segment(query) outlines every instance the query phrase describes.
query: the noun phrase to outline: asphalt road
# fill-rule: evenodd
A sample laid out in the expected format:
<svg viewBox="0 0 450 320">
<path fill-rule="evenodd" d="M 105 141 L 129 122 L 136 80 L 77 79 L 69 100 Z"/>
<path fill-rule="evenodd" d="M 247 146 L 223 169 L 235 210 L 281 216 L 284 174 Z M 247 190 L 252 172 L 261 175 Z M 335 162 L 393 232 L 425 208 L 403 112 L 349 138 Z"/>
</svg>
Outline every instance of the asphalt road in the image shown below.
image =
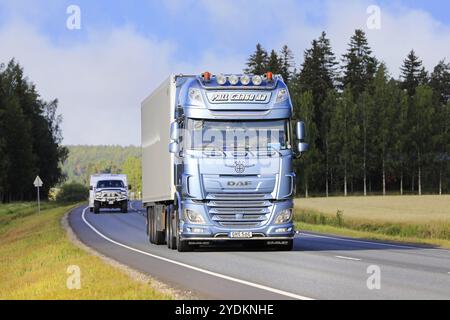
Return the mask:
<svg viewBox="0 0 450 320">
<path fill-rule="evenodd" d="M 75 209 L 69 216 L 70 225 L 81 241 L 99 252 L 135 269 L 148 274 L 169 285 L 178 289 L 191 291 L 200 298 L 211 299 L 263 299 L 267 300 L 282 299 L 450 299 L 450 250 L 438 249 L 350 239 L 332 236 L 304 233 L 297 234 L 293 252 L 283 252 L 259 250 L 246 250 L 238 247 L 232 248 L 215 248 L 185 253 L 170 250 L 165 246 L 150 245 L 146 237 L 144 211 L 140 211 L 140 202 L 132 202 L 129 214 L 122 214 L 117 211 L 103 211 L 97 216 L 82 207 Z"/>
</svg>

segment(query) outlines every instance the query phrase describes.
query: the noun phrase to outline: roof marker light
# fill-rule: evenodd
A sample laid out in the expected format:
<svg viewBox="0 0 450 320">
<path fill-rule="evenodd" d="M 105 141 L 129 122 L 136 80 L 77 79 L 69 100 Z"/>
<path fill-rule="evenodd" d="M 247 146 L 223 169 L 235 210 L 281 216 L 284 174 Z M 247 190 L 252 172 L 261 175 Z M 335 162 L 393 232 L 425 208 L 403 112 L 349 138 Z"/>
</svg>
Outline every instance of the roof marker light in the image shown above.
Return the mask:
<svg viewBox="0 0 450 320">
<path fill-rule="evenodd" d="M 223 85 L 226 84 L 227 80 L 226 76 L 222 75 L 224 74 L 220 74 L 216 76 L 216 80 L 219 85 Z"/>
<path fill-rule="evenodd" d="M 262 77 L 258 75 L 256 75 L 252 77 L 252 81 L 254 85 L 258 86 L 261 85 L 262 81 Z"/>
<path fill-rule="evenodd" d="M 250 77 L 247 75 L 243 75 L 240 79 L 242 85 L 248 85 L 250 82 Z"/>
<path fill-rule="evenodd" d="M 267 80 L 267 81 L 271 82 L 273 79 L 273 73 L 271 72 L 267 72 L 265 75 L 265 76 Z"/>
<path fill-rule="evenodd" d="M 228 77 L 228 79 L 231 85 L 237 85 L 239 81 L 239 77 L 236 75 L 232 75 Z"/>
<path fill-rule="evenodd" d="M 211 79 L 211 73 L 209 72 L 204 72 L 202 75 L 203 80 L 206 81 L 210 81 Z"/>
</svg>

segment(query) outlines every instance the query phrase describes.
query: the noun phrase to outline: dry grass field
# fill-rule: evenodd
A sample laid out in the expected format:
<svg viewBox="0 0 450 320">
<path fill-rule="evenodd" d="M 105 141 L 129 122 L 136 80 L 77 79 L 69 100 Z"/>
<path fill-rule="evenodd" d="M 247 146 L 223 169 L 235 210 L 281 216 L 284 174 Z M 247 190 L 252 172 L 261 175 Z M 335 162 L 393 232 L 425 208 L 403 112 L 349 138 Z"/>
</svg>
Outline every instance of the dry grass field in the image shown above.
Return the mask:
<svg viewBox="0 0 450 320">
<path fill-rule="evenodd" d="M 300 198 L 295 200 L 295 218 L 297 229 L 331 233 L 359 237 L 386 240 L 396 240 L 430 244 L 450 247 L 450 195 L 425 195 L 423 196 L 387 196 L 308 198 Z"/>
<path fill-rule="evenodd" d="M 438 221 L 445 221 L 450 222 L 450 195 L 426 195 L 422 196 L 387 196 L 347 197 L 311 198 L 303 198 L 295 200 L 295 207 L 301 209 L 309 209 L 332 215 L 336 214 L 337 210 L 343 211 L 345 217 L 359 219 L 372 220 L 382 222 L 426 223 Z"/>
</svg>

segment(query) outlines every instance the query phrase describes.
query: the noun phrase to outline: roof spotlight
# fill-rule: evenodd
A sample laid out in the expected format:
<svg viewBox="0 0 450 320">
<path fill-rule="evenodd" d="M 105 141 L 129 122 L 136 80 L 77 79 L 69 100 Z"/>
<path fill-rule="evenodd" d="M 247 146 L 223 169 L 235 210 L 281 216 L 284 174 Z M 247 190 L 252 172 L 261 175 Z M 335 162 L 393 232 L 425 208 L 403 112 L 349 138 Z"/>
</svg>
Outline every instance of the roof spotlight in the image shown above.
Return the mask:
<svg viewBox="0 0 450 320">
<path fill-rule="evenodd" d="M 236 75 L 232 75 L 228 77 L 228 79 L 231 85 L 236 85 L 239 81 L 239 77 Z"/>
<path fill-rule="evenodd" d="M 226 84 L 227 80 L 226 76 L 222 75 L 224 74 L 220 74 L 216 76 L 216 80 L 219 85 L 223 85 Z"/>
<path fill-rule="evenodd" d="M 258 75 L 256 75 L 252 77 L 252 81 L 254 85 L 258 86 L 261 85 L 262 81 L 262 77 Z"/>
<path fill-rule="evenodd" d="M 248 85 L 250 82 L 250 77 L 247 75 L 243 75 L 240 79 L 242 85 Z"/>
</svg>

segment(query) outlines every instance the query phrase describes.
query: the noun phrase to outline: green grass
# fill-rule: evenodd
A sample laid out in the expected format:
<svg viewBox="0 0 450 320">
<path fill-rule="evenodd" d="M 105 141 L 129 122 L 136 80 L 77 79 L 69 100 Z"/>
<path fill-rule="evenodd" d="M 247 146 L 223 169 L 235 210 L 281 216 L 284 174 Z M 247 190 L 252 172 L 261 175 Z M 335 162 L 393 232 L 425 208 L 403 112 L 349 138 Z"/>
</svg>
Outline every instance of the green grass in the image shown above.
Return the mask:
<svg viewBox="0 0 450 320">
<path fill-rule="evenodd" d="M 450 248 L 450 196 L 394 196 L 380 197 L 350 197 L 295 199 L 295 219 L 297 229 L 302 230 L 330 233 L 361 238 L 400 241 L 435 245 Z"/>
<path fill-rule="evenodd" d="M 45 210 L 39 215 L 35 211 L 35 205 L 18 203 L 10 205 L 0 205 L 0 299 L 171 299 L 171 296 L 157 291 L 148 284 L 136 281 L 132 279 L 122 271 L 106 264 L 99 258 L 91 255 L 72 244 L 61 226 L 60 221 L 63 216 L 72 206 L 56 207 L 51 204 L 44 205 Z M 66 285 L 68 276 L 67 268 L 72 265 L 80 266 L 81 274 L 81 290 L 69 290 Z"/>
</svg>

